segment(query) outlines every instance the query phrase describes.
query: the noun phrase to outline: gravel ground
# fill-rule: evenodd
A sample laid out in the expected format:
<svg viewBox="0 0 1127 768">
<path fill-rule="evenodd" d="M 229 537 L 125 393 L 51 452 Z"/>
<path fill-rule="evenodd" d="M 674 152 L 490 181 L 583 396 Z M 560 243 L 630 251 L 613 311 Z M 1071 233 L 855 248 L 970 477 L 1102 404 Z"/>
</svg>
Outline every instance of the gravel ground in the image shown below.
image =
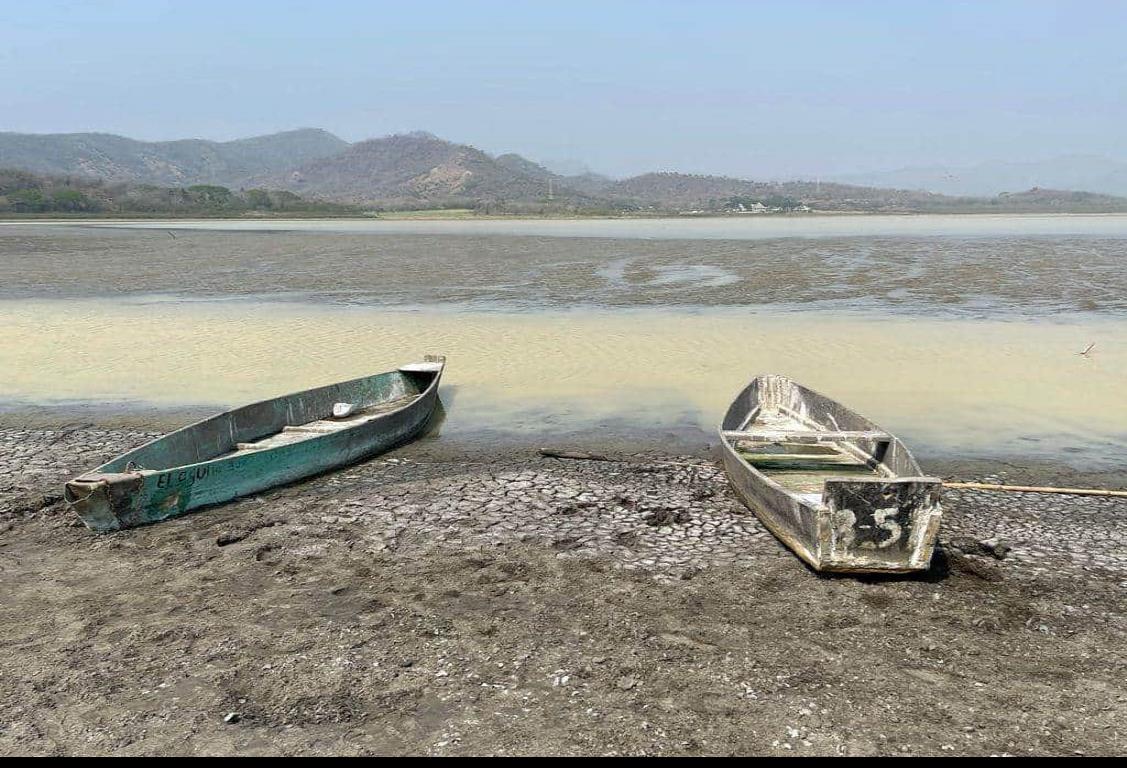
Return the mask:
<svg viewBox="0 0 1127 768">
<path fill-rule="evenodd" d="M 0 429 L 0 645 L 0 749 L 1 754 L 1005 754 L 1115 754 L 1127 750 L 1124 621 L 1127 604 L 1127 499 L 947 491 L 941 548 L 928 574 L 910 578 L 819 577 L 781 546 L 731 494 L 719 464 L 707 455 L 622 455 L 618 462 L 549 460 L 526 448 L 462 454 L 425 440 L 361 465 L 159 525 L 105 536 L 86 531 L 60 502 L 61 481 L 157 434 L 128 428 Z M 962 468 L 963 478 L 1018 479 L 982 467 Z"/>
</svg>

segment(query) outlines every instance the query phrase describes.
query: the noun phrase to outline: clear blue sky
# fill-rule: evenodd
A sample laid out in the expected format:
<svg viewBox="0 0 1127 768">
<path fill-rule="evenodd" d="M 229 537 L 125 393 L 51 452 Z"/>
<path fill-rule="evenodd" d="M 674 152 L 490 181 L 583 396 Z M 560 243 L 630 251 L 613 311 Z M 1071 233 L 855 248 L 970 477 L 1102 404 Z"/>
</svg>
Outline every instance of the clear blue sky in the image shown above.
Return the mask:
<svg viewBox="0 0 1127 768">
<path fill-rule="evenodd" d="M 321 126 L 351 141 L 419 128 L 496 153 L 513 150 L 537 160 L 577 160 L 616 176 L 654 169 L 722 173 L 762 178 L 822 175 L 935 163 L 968 164 L 991 159 L 1027 160 L 1080 152 L 1127 159 L 1127 4 L 1122 0 L 927 2 L 923 0 L 813 2 L 798 0 L 722 2 L 538 2 L 392 2 L 212 0 L 0 0 L 0 130 L 34 132 L 106 131 L 155 140 L 188 136 L 227 139 L 302 126 Z"/>
</svg>

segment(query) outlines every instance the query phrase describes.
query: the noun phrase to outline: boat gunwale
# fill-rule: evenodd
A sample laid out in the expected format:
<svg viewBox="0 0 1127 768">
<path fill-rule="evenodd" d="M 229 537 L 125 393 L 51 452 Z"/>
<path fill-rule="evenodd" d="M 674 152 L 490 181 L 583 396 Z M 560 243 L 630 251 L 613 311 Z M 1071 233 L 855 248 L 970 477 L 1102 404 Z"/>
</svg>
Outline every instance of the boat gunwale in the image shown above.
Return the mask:
<svg viewBox="0 0 1127 768">
<path fill-rule="evenodd" d="M 240 405 L 203 418 L 155 438 L 110 459 L 99 466 L 68 481 L 66 485 L 77 482 L 90 483 L 111 475 L 125 475 L 137 477 L 146 477 L 229 461 L 235 456 L 232 451 L 206 460 L 155 469 L 145 467 L 131 472 L 105 472 L 104 468 L 120 460 L 127 455 L 135 453 L 180 433 L 187 432 L 216 418 L 233 411 L 260 406 L 288 397 L 296 397 L 329 387 L 354 384 L 380 376 L 396 373 L 405 373 L 401 368 L 323 385 Z M 432 382 L 409 402 L 395 409 L 379 414 L 364 422 L 347 426 L 339 430 L 315 435 L 297 442 L 261 449 L 255 453 L 264 454 L 289 448 L 296 445 L 309 444 L 322 439 L 347 434 L 353 430 L 377 423 L 387 417 L 394 416 L 414 407 L 438 386 L 445 368 L 445 360 L 435 362 L 437 366 Z"/>
<path fill-rule="evenodd" d="M 836 399 L 810 388 L 782 374 L 756 374 L 750 381 L 736 396 L 736 400 L 756 381 L 770 376 L 783 380 L 803 393 L 807 393 L 834 403 L 850 414 L 864 421 L 875 431 L 879 431 L 889 436 L 889 444 L 895 444 L 905 454 L 919 474 L 907 475 L 897 474 L 890 469 L 890 480 L 910 479 L 915 480 L 942 480 L 939 478 L 923 474 L 920 466 L 914 455 L 903 441 L 893 433 L 877 424 L 868 417 L 846 406 Z M 736 449 L 733 441 L 723 434 L 727 431 L 722 424 L 716 429 L 722 445 L 748 470 L 767 481 L 770 485 L 804 505 L 816 510 L 824 505 L 819 502 L 817 507 L 805 502 L 796 494 L 775 481 L 744 459 Z M 762 407 L 762 400 L 758 398 L 756 403 L 748 411 L 752 419 Z M 832 431 L 812 422 L 807 424 L 815 431 Z M 740 430 L 747 430 L 750 421 L 745 414 Z M 858 478 L 842 475 L 841 479 L 853 480 Z M 836 442 L 851 443 L 847 439 Z M 826 479 L 838 479 L 828 475 Z M 881 462 L 881 466 L 888 466 Z"/>
</svg>

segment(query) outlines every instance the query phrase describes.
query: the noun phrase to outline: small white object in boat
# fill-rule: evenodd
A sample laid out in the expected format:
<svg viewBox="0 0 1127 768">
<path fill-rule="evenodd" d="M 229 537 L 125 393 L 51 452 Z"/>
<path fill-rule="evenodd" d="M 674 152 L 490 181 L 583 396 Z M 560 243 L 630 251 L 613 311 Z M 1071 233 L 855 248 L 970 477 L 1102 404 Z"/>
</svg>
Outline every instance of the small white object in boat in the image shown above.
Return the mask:
<svg viewBox="0 0 1127 768">
<path fill-rule="evenodd" d="M 355 412 L 356 408 L 356 404 L 346 403 L 334 403 L 332 410 L 332 417 L 337 419 L 344 418 Z"/>
</svg>

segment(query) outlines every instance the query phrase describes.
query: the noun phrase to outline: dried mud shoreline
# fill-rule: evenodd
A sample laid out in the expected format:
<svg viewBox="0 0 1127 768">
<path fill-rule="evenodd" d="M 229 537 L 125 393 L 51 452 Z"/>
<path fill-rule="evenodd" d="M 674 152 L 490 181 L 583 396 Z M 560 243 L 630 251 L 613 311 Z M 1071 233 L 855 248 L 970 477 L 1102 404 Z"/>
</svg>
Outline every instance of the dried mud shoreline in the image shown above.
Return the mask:
<svg viewBox="0 0 1127 768">
<path fill-rule="evenodd" d="M 1127 499 L 947 492 L 942 546 L 931 572 L 920 578 L 820 578 L 780 546 L 734 498 L 710 453 L 659 440 L 602 446 L 622 462 L 565 461 L 540 457 L 527 445 L 474 450 L 427 439 L 354 467 L 156 526 L 100 536 L 78 526 L 58 500 L 61 480 L 158 433 L 129 425 L 19 423 L 8 413 L 0 426 L 0 586 L 0 754 L 28 754 L 1116 754 L 1127 749 L 1124 627 L 1127 604 Z M 1021 482 L 1039 468 L 948 463 L 927 469 L 966 479 L 995 475 Z M 1092 480 L 1057 467 L 1061 480 Z"/>
<path fill-rule="evenodd" d="M 755 307 L 851 309 L 916 315 L 1027 318 L 1081 312 L 1124 312 L 1127 308 L 1127 277 L 1119 267 L 1127 240 L 1117 228 L 1106 234 L 1038 235 L 1006 230 L 991 236 L 926 234 L 874 236 L 867 232 L 820 237 L 804 228 L 763 240 L 713 239 L 704 234 L 651 232 L 646 239 L 611 237 L 556 237 L 528 234 L 374 232 L 192 229 L 169 222 L 167 229 L 121 229 L 82 225 L 8 224 L 0 227 L 0 299 L 101 297 L 125 300 L 226 300 L 250 298 L 362 306 L 503 308 L 516 311 L 587 308 Z M 113 280 L 90 280 L 90 274 L 113 275 Z"/>
</svg>

